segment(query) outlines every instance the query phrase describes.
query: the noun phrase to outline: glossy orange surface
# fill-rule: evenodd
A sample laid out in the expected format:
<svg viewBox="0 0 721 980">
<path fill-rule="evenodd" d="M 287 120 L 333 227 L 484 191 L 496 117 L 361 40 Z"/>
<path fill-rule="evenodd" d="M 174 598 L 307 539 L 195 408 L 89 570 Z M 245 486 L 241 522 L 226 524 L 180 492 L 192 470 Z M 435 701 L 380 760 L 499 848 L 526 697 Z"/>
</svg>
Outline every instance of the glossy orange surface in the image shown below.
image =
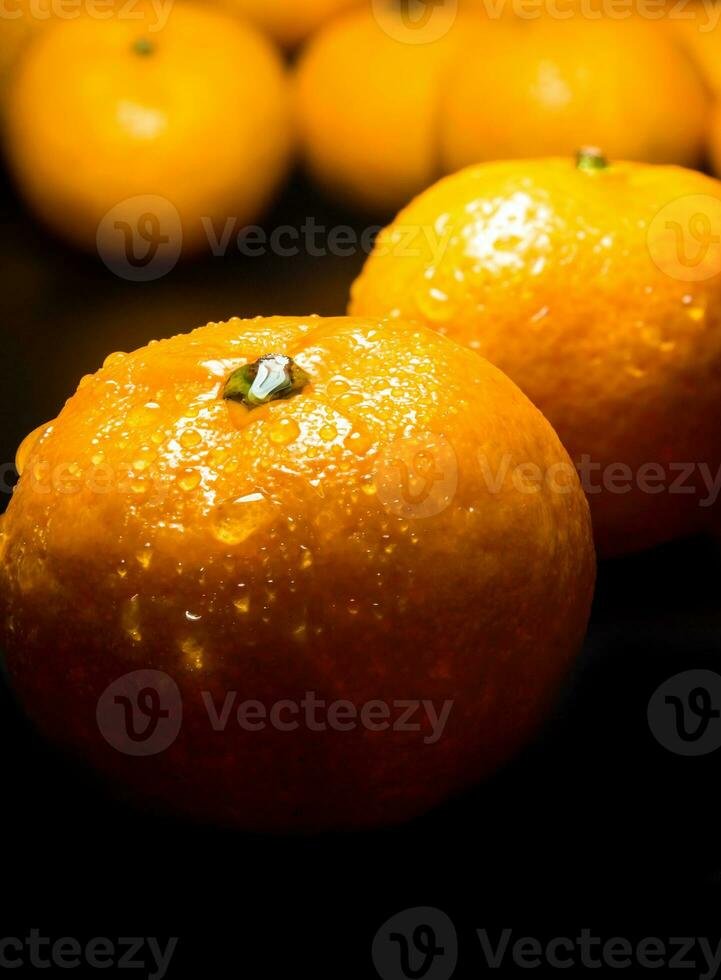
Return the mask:
<svg viewBox="0 0 721 980">
<path fill-rule="evenodd" d="M 481 165 L 443 180 L 414 201 L 382 235 L 353 291 L 350 309 L 354 315 L 392 315 L 415 319 L 478 351 L 511 376 L 553 424 L 576 462 L 587 456 L 595 468 L 589 483 L 596 540 L 605 555 L 633 550 L 703 527 L 708 519 L 706 478 L 714 480 L 721 462 L 721 429 L 717 419 L 721 394 L 721 248 L 716 231 L 721 225 L 721 185 L 711 178 L 684 169 L 619 163 L 594 171 L 579 170 L 569 158 Z M 647 465 L 664 467 L 663 489 L 640 490 L 638 480 L 648 475 Z M 631 468 L 631 489 L 619 489 L 612 468 L 618 465 Z M 679 465 L 693 465 L 682 490 L 672 489 Z M 605 473 L 613 489 L 606 493 Z"/>
<path fill-rule="evenodd" d="M 29 438 L 18 453 L 22 477 L 0 527 L 0 619 L 9 672 L 24 705 L 43 730 L 141 798 L 196 816 L 246 828 L 277 830 L 361 827 L 411 817 L 486 775 L 521 747 L 542 720 L 582 639 L 591 601 L 595 565 L 587 503 L 566 453 L 549 424 L 507 377 L 475 354 L 422 327 L 393 320 L 277 318 L 215 324 L 107 360 L 102 370 L 84 379 L 57 419 Z M 269 705 L 313 692 L 328 703 L 342 698 L 356 705 L 418 698 L 454 702 L 443 736 L 427 745 L 428 732 L 311 731 L 212 731 L 201 693 L 209 691 L 219 710 L 228 691 Z M 95 721 L 98 700 L 109 685 L 127 672 L 149 668 L 169 674 L 183 693 L 183 724 L 176 742 L 156 757 L 131 759 L 105 742 Z M 310 378 L 300 393 L 251 409 L 221 397 L 229 375 L 263 355 L 283 353 Z"/>
</svg>

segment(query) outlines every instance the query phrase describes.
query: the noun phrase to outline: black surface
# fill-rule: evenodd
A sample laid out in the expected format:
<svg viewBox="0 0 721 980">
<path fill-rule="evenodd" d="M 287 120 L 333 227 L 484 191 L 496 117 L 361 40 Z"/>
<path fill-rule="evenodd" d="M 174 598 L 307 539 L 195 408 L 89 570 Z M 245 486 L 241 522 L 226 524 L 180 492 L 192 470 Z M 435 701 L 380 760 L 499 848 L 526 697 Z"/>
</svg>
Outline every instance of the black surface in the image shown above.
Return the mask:
<svg viewBox="0 0 721 980">
<path fill-rule="evenodd" d="M 180 936 L 169 976 L 182 976 L 190 966 L 197 977 L 376 976 L 370 956 L 373 935 L 389 916 L 407 907 L 433 905 L 451 914 L 461 938 L 460 976 L 484 974 L 473 929 L 505 927 L 537 937 L 568 936 L 584 926 L 610 936 L 721 935 L 721 917 L 716 917 L 721 871 L 718 799 L 721 751 L 695 759 L 673 755 L 654 739 L 645 720 L 648 700 L 661 681 L 685 669 L 717 667 L 721 645 L 721 550 L 711 539 L 697 539 L 602 566 L 590 634 L 564 700 L 542 737 L 490 784 L 408 826 L 372 834 L 294 841 L 254 838 L 142 815 L 110 799 L 91 774 L 72 768 L 32 733 L 4 686 L 0 691 L 3 851 L 0 935 L 22 935 L 33 926 L 52 936 Z M 21 436 L 56 413 L 83 373 L 97 369 L 106 354 L 234 314 L 339 313 L 364 256 L 247 259 L 232 251 L 226 257 L 182 265 L 160 281 L 137 286 L 115 278 L 98 259 L 70 253 L 35 227 L 10 193 L 4 193 L 9 212 L 0 237 L 0 294 L 3 298 L 0 460 L 11 461 Z M 300 225 L 307 214 L 326 224 L 363 223 L 331 208 L 297 179 L 265 223 Z"/>
</svg>

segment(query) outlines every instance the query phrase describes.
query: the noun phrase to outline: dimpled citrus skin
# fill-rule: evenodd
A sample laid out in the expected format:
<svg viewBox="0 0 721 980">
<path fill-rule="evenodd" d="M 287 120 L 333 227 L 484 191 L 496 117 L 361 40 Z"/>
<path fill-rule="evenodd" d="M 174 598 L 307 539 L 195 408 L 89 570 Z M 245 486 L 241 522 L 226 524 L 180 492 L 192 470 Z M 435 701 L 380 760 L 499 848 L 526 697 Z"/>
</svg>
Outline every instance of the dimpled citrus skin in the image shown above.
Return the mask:
<svg viewBox="0 0 721 980">
<path fill-rule="evenodd" d="M 563 448 L 546 420 L 505 376 L 479 356 L 419 326 L 365 318 L 229 320 L 108 360 L 101 371 L 85 379 L 49 429 L 21 447 L 23 473 L 2 525 L 0 579 L 1 636 L 10 674 L 23 703 L 45 732 L 145 799 L 200 818 L 245 828 L 280 831 L 370 826 L 411 817 L 485 775 L 515 752 L 542 720 L 581 641 L 591 602 L 595 565 L 587 503 Z M 329 703 L 423 698 L 455 701 L 443 736 L 429 746 L 424 731 L 245 731 L 231 721 L 224 733 L 213 732 L 199 693 L 209 691 L 219 712 L 228 691 L 270 706 L 282 698 L 299 702 L 308 691 Z M 163 670 L 177 681 L 183 696 L 183 726 L 175 743 L 160 755 L 136 760 L 108 746 L 94 721 L 98 697 L 115 678 L 142 667 Z M 220 396 L 229 373 L 269 352 L 288 354 L 311 380 L 298 395 L 250 410 Z M 425 439 L 442 491 L 430 513 L 398 511 L 395 500 L 416 499 L 375 474 L 394 472 L 394 441 Z M 515 463 L 560 464 L 564 473 L 533 491 L 503 468 L 510 455 Z M 423 499 L 423 484 L 408 484 Z"/>
<path fill-rule="evenodd" d="M 369 0 L 287 0 L 218 0 L 220 6 L 246 17 L 268 33 L 285 47 L 294 48 L 330 19 L 340 13 Z"/>
<path fill-rule="evenodd" d="M 607 155 L 620 159 L 693 165 L 701 160 L 710 101 L 698 72 L 657 23 L 639 18 L 626 21 L 589 19 L 578 14 L 567 20 L 546 17 L 493 24 L 492 42 L 481 46 L 471 33 L 446 80 L 441 119 L 441 153 L 444 173 L 481 161 L 573 153 L 580 145 L 602 145 Z"/>
<path fill-rule="evenodd" d="M 251 26 L 221 12 L 190 2 L 174 5 L 164 28 L 147 32 L 142 22 L 118 17 L 108 21 L 88 16 L 52 24 L 38 37 L 22 61 L 9 97 L 7 142 L 10 161 L 22 191 L 40 216 L 57 232 L 78 245 L 95 249 L 99 223 L 111 208 L 139 195 L 160 195 L 181 215 L 185 251 L 209 248 L 204 218 L 210 218 L 219 237 L 229 216 L 236 217 L 239 229 L 261 214 L 286 171 L 292 143 L 287 79 L 279 56 L 268 41 Z M 139 215 L 129 212 L 129 222 L 134 228 Z"/>
<path fill-rule="evenodd" d="M 699 270 L 706 280 L 685 282 L 661 269 L 687 271 L 661 250 L 667 221 L 678 222 L 684 230 L 684 246 L 694 256 L 700 244 L 687 233 L 694 216 L 721 198 L 721 186 L 712 178 L 678 168 L 619 163 L 597 172 L 581 172 L 571 160 L 553 159 L 524 162 L 500 162 L 467 169 L 436 184 L 405 209 L 380 239 L 352 291 L 351 312 L 355 315 L 393 314 L 418 320 L 477 350 L 509 375 L 547 416 L 577 464 L 585 454 L 611 478 L 610 466 L 619 463 L 632 467 L 632 490 L 605 493 L 600 472 L 590 474 L 589 490 L 597 547 L 604 556 L 642 548 L 702 527 L 709 510 L 699 506 L 706 493 L 640 492 L 636 479 L 643 464 L 709 463 L 714 474 L 721 459 L 718 407 L 721 401 L 721 292 L 718 249 L 711 248 Z M 651 252 L 671 263 L 658 267 Z M 672 201 L 673 213 L 656 217 Z"/>
<path fill-rule="evenodd" d="M 441 174 L 438 132 L 443 77 L 466 30 L 466 20 L 459 17 L 454 29 L 429 43 L 416 44 L 405 42 L 401 23 L 390 17 L 389 31 L 398 30 L 396 35 L 387 32 L 369 10 L 357 11 L 330 24 L 315 37 L 302 56 L 295 75 L 295 100 L 301 144 L 308 169 L 324 188 L 346 203 L 378 212 L 396 210 Z"/>
</svg>

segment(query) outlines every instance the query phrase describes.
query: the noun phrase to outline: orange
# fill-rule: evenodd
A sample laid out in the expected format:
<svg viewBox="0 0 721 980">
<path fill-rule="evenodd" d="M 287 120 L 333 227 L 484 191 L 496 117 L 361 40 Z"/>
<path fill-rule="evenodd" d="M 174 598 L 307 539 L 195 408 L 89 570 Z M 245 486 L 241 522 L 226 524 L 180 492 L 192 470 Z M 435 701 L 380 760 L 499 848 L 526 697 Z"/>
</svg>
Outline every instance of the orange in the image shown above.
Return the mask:
<svg viewBox="0 0 721 980">
<path fill-rule="evenodd" d="M 667 19 L 667 26 L 672 30 L 672 35 L 694 62 L 705 80 L 710 90 L 717 96 L 721 93 L 721 21 L 720 8 L 702 3 L 690 3 L 682 9 L 672 7 Z"/>
<path fill-rule="evenodd" d="M 63 0 L 4 0 L 0 7 L 0 101 L 0 109 L 4 112 L 4 103 L 15 72 L 26 47 L 34 38 L 53 23 L 77 19 L 85 13 L 103 22 L 111 18 L 130 20 L 137 26 L 141 24 L 152 33 L 165 26 L 172 6 L 167 0 L 153 4 L 148 1 L 144 4 L 136 0 L 84 0 L 80 2 L 63 3 Z"/>
<path fill-rule="evenodd" d="M 563 21 L 548 16 L 533 20 L 497 23 L 485 42 L 470 35 L 446 82 L 441 119 L 441 153 L 445 173 L 470 164 L 489 160 L 572 153 L 583 144 L 599 145 L 613 158 L 693 165 L 702 157 L 709 98 L 697 72 L 657 23 L 639 18 L 624 21 L 590 19 L 577 15 Z"/>
<path fill-rule="evenodd" d="M 607 164 L 592 151 L 580 157 L 579 164 L 563 158 L 478 165 L 440 182 L 407 207 L 381 237 L 353 291 L 350 308 L 353 315 L 394 315 L 417 319 L 478 351 L 511 376 L 551 421 L 576 463 L 584 467 L 598 547 L 604 556 L 637 549 L 698 529 L 707 522 L 721 451 L 718 411 L 721 400 L 721 185 L 707 176 L 679 168 L 628 163 Z"/>
<path fill-rule="evenodd" d="M 29 8 L 18 3 L 15 7 L 8 5 L 4 11 L 0 11 L 0 98 L 4 102 L 13 71 L 24 48 L 33 34 L 35 28 L 42 23 L 30 15 Z"/>
<path fill-rule="evenodd" d="M 8 154 L 21 188 L 36 211 L 52 229 L 79 245 L 94 249 L 99 233 L 101 250 L 127 250 L 127 232 L 160 241 L 181 239 L 186 252 L 208 247 L 209 232 L 220 237 L 227 217 L 236 218 L 239 227 L 254 220 L 265 207 L 286 171 L 291 143 L 287 84 L 280 58 L 263 37 L 236 19 L 191 3 L 176 5 L 164 28 L 153 33 L 134 20 L 119 17 L 108 21 L 87 16 L 54 24 L 41 33 L 22 61 L 9 102 Z"/>
<path fill-rule="evenodd" d="M 295 47 L 338 13 L 365 2 L 367 7 L 371 0 L 219 0 L 220 5 L 249 19 L 285 47 Z"/>
<path fill-rule="evenodd" d="M 42 730 L 139 797 L 199 818 L 246 828 L 281 831 L 363 827 L 411 817 L 484 776 L 514 753 L 544 718 L 584 634 L 595 575 L 589 512 L 575 472 L 551 426 L 507 377 L 475 354 L 420 326 L 374 319 L 275 318 L 215 324 L 108 359 L 100 372 L 84 378 L 57 418 L 26 441 L 17 455 L 21 479 L 0 528 L 0 631 L 10 673 L 21 699 Z"/>
<path fill-rule="evenodd" d="M 382 21 L 365 9 L 336 20 L 315 36 L 302 57 L 296 74 L 296 107 L 302 146 L 308 170 L 327 190 L 347 203 L 379 212 L 396 210 L 440 175 L 438 135 L 442 79 L 467 28 L 466 19 L 438 23 L 434 18 L 420 31 L 408 28 L 400 15 L 389 10 Z"/>
</svg>

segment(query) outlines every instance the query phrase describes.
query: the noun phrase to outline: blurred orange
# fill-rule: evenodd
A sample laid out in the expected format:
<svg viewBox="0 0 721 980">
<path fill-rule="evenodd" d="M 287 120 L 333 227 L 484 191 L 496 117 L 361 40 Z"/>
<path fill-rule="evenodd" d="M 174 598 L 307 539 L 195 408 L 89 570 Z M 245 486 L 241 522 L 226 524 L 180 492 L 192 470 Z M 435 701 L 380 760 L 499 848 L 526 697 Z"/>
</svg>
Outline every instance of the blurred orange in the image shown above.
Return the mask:
<svg viewBox="0 0 721 980">
<path fill-rule="evenodd" d="M 26 44 L 36 31 L 46 24 L 46 20 L 33 15 L 28 0 L 5 0 L 0 10 L 0 113 L 4 108 L 4 102 L 13 71 Z M 33 10 L 49 13 L 51 0 L 36 0 Z"/>
<path fill-rule="evenodd" d="M 510 376 L 551 421 L 575 462 L 590 465 L 588 486 L 597 544 L 603 556 L 639 549 L 707 527 L 710 520 L 708 474 L 716 474 L 721 463 L 721 184 L 700 173 L 675 167 L 607 162 L 589 151 L 575 167 L 570 159 L 494 162 L 469 168 L 439 182 L 411 203 L 382 235 L 352 293 L 351 314 L 359 316 L 394 315 L 426 324 L 478 351 Z M 662 484 L 646 490 L 645 476 L 660 469 L 667 475 Z"/>
<path fill-rule="evenodd" d="M 446 172 L 486 160 L 573 153 L 580 145 L 601 145 L 606 153 L 616 158 L 695 165 L 702 157 L 709 100 L 700 76 L 657 23 L 637 17 L 624 21 L 605 19 L 595 20 L 578 14 L 568 19 L 545 17 L 529 21 L 513 20 L 493 25 L 493 34 L 469 36 L 447 79 L 441 117 L 442 160 Z"/>
<path fill-rule="evenodd" d="M 88 16 L 52 23 L 33 43 L 22 60 L 8 100 L 8 149 L 11 166 L 27 199 L 49 226 L 78 245 L 94 248 L 102 219 L 112 210 L 113 226 L 133 228 L 148 217 L 164 238 L 182 235 L 184 248 L 189 251 L 208 244 L 208 233 L 202 218 L 221 223 L 214 232 L 221 235 L 223 222 L 232 215 L 240 226 L 255 219 L 268 202 L 286 171 L 292 145 L 288 86 L 283 66 L 275 50 L 255 29 L 225 14 L 191 2 L 175 6 L 165 26 L 154 31 L 140 22 L 122 17 L 106 20 Z M 122 234 L 115 241 L 119 250 L 124 246 Z"/>
<path fill-rule="evenodd" d="M 409 29 L 398 13 L 389 8 L 383 19 L 366 10 L 343 17 L 322 30 L 311 43 L 300 62 L 296 77 L 296 103 L 302 145 L 309 170 L 334 194 L 348 203 L 380 211 L 396 209 L 440 175 L 438 152 L 438 117 L 442 80 L 462 37 L 467 19 L 442 25 L 438 32 L 430 20 L 432 33 Z"/>
<path fill-rule="evenodd" d="M 371 0 L 215 0 L 222 6 L 249 19 L 269 34 L 282 45 L 286 47 L 294 47 L 303 41 L 328 20 L 340 12 L 362 4 L 368 5 Z"/>
<path fill-rule="evenodd" d="M 102 22 L 115 18 L 128 20 L 138 26 L 142 24 L 152 32 L 165 25 L 173 5 L 168 0 L 156 7 L 148 0 L 135 0 L 130 4 L 125 0 L 89 0 L 86 7 L 79 1 L 65 3 L 61 0 L 4 0 L 0 5 L 0 99 L 3 103 L 14 72 L 29 41 L 53 23 L 77 19 L 85 13 Z"/>
<path fill-rule="evenodd" d="M 717 96 L 721 93 L 721 5 L 708 6 L 702 3 L 689 4 L 683 11 L 684 16 L 674 16 L 673 12 L 669 13 L 667 22 L 674 35 L 699 69 L 711 91 Z"/>
</svg>

